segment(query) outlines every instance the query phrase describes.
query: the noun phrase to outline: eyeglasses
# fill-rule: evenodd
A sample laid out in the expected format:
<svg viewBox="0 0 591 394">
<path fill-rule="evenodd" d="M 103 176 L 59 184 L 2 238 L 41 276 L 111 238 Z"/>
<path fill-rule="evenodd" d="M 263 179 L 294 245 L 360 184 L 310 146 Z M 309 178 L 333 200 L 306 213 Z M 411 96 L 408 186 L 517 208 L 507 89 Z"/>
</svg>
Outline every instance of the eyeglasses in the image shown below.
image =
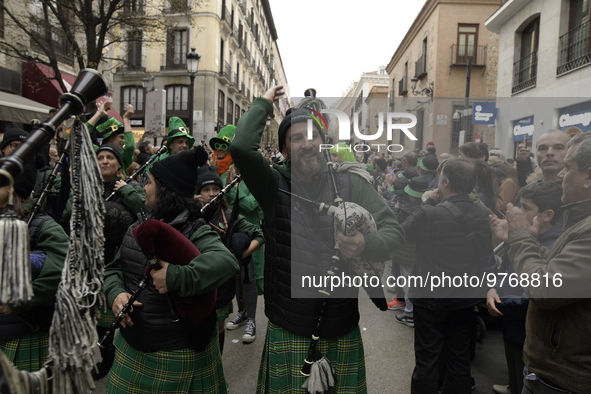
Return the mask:
<svg viewBox="0 0 591 394">
<path fill-rule="evenodd" d="M 228 149 L 228 144 L 219 143 L 215 143 L 215 145 L 214 143 L 215 149 L 219 149 L 226 150 Z"/>
<path fill-rule="evenodd" d="M 7 145 L 13 150 L 16 150 L 18 148 L 21 143 L 22 142 L 14 142 Z"/>
</svg>

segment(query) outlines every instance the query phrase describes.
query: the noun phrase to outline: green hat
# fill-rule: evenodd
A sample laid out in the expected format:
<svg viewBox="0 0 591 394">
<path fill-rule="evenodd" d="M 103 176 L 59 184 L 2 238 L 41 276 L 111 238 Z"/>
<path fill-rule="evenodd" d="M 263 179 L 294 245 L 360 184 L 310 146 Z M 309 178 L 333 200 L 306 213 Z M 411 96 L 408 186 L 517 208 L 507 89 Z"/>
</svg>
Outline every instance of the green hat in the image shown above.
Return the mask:
<svg viewBox="0 0 591 394">
<path fill-rule="evenodd" d="M 432 173 L 436 173 L 439 163 L 437 158 L 433 155 L 427 155 L 429 156 L 424 156 L 419 158 L 418 163 L 420 168 L 427 172 Z"/>
<path fill-rule="evenodd" d="M 421 198 L 423 194 L 428 188 L 428 181 L 426 178 L 419 176 L 420 177 L 415 177 L 411 179 L 409 183 L 404 189 L 408 195 L 418 198 Z"/>
<path fill-rule="evenodd" d="M 100 134 L 101 138 L 106 139 L 114 134 L 124 134 L 124 125 L 113 117 L 111 117 L 104 122 L 96 126 L 96 131 Z"/>
<path fill-rule="evenodd" d="M 195 141 L 194 137 L 189 134 L 189 130 L 183 120 L 178 117 L 170 117 L 168 124 L 168 136 L 166 145 L 168 149 L 173 139 L 179 137 L 187 137 L 189 140 L 189 149 L 191 149 Z"/>
<path fill-rule="evenodd" d="M 394 193 L 400 195 L 404 195 L 408 193 L 404 189 L 408 186 L 409 182 L 406 178 L 402 177 L 400 177 L 395 180 L 392 185 L 391 190 Z"/>
<path fill-rule="evenodd" d="M 219 144 L 219 146 L 225 145 L 229 146 L 234 137 L 236 129 L 236 126 L 232 125 L 228 125 L 222 128 L 217 137 L 212 137 L 209 141 L 209 145 L 211 149 L 219 149 L 214 145 Z"/>
</svg>

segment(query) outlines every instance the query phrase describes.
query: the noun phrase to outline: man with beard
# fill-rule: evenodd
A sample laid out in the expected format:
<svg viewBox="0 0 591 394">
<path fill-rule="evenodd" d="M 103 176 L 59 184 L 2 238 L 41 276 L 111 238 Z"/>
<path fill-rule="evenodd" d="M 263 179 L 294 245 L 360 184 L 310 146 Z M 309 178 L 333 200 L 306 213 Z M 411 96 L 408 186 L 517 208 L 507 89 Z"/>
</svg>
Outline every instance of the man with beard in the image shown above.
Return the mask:
<svg viewBox="0 0 591 394">
<path fill-rule="evenodd" d="M 284 94 L 282 87 L 278 85 L 253 102 L 251 109 L 241 117 L 230 150 L 235 163 L 242 171 L 243 179 L 263 210 L 265 219 L 265 313 L 269 319 L 257 388 L 259 393 L 276 392 L 307 393 L 301 386 L 306 379 L 301 372 L 310 342 L 319 321 L 321 305 L 326 305 L 318 333 L 317 350 L 332 363 L 336 377 L 334 387 L 336 393 L 366 393 L 366 383 L 363 345 L 359 328 L 358 289 L 354 287 L 338 287 L 330 290 L 330 296 L 320 288 L 303 284 L 301 280 L 306 274 L 318 278 L 326 275 L 334 265 L 331 258 L 334 253 L 334 222 L 332 217 L 318 215 L 315 207 L 283 192 L 288 191 L 315 201 L 332 203 L 334 199 L 327 163 L 322 156 L 320 147 L 325 138 L 322 128 L 310 110 L 303 108 L 288 111 L 279 128 L 278 136 L 279 150 L 287 159 L 270 167 L 258 150 L 268 115 L 273 115 L 273 102 Z M 354 173 L 343 171 L 334 174 L 341 198 L 361 205 L 371 213 L 377 225 L 377 233 L 364 235 L 357 230 L 353 236 L 338 235 L 338 246 L 342 257 L 349 259 L 359 256 L 364 261 L 385 261 L 393 257 L 404 241 L 403 231 L 386 203 L 367 180 Z M 345 275 L 354 276 L 343 258 L 339 267 Z M 313 124 L 311 140 L 308 135 L 307 126 L 309 119 Z M 384 311 L 387 306 L 382 298 Z"/>
</svg>

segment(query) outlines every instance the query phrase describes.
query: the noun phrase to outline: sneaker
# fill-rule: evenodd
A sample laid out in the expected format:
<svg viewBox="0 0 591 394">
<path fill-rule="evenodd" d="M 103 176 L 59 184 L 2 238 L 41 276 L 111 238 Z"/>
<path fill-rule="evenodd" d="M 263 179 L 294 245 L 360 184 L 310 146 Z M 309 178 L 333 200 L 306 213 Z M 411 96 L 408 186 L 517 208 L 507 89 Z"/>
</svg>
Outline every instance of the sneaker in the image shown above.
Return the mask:
<svg viewBox="0 0 591 394">
<path fill-rule="evenodd" d="M 242 337 L 243 342 L 248 343 L 249 343 L 253 342 L 256 338 L 256 328 L 254 319 L 247 319 L 247 323 L 246 328 Z"/>
<path fill-rule="evenodd" d="M 246 323 L 247 319 L 247 317 L 246 312 L 240 311 L 232 320 L 227 323 L 226 324 L 226 329 L 231 330 L 235 329 Z"/>
<path fill-rule="evenodd" d="M 407 316 L 403 314 L 398 314 L 400 315 L 396 315 L 395 318 L 396 322 L 407 325 L 409 327 L 414 328 L 414 319 Z"/>
<path fill-rule="evenodd" d="M 494 384 L 492 388 L 494 393 L 499 394 L 511 394 L 511 392 L 509 388 L 509 385 L 498 385 Z"/>
<path fill-rule="evenodd" d="M 388 309 L 391 310 L 397 311 L 398 310 L 404 310 L 406 305 L 404 302 L 401 302 L 397 300 L 398 299 L 394 297 L 392 302 L 387 303 Z"/>
</svg>

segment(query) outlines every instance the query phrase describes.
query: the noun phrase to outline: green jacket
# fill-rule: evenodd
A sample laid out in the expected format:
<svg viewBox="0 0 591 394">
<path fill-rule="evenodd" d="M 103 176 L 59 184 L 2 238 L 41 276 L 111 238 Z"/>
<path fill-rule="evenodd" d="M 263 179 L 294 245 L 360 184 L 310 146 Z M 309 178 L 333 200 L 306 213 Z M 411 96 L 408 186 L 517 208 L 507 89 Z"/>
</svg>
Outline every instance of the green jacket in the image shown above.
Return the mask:
<svg viewBox="0 0 591 394">
<path fill-rule="evenodd" d="M 215 289 L 234 277 L 240 272 L 236 259 L 221 242 L 218 234 L 207 225 L 203 225 L 194 232 L 190 239 L 200 251 L 201 255 L 192 260 L 187 266 L 180 266 L 171 263 L 168 267 L 166 275 L 166 283 L 169 292 L 177 291 L 179 295 L 184 297 L 204 293 Z M 105 266 L 105 283 L 104 292 L 107 297 L 108 305 L 112 305 L 117 295 L 126 291 L 123 275 L 120 266 L 120 251 L 114 260 Z"/>
<path fill-rule="evenodd" d="M 230 207 L 234 207 L 237 190 L 239 188 L 239 200 L 240 214 L 250 223 L 260 229 L 261 216 L 262 212 L 258 203 L 244 182 L 240 182 L 237 187 L 235 187 L 228 192 L 225 197 Z M 258 292 L 259 296 L 263 294 L 264 284 L 264 248 L 262 245 L 258 250 L 253 253 L 253 263 Z M 226 172 L 224 173 L 222 182 L 225 183 Z"/>
<path fill-rule="evenodd" d="M 244 181 L 260 206 L 264 213 L 265 220 L 270 223 L 274 220 L 275 206 L 278 190 L 278 179 L 280 171 L 286 178 L 291 179 L 291 163 L 289 159 L 270 167 L 259 150 L 261 137 L 266 125 L 266 117 L 272 110 L 272 105 L 266 100 L 258 97 L 253 103 L 250 109 L 240 118 L 234 139 L 229 149 L 234 161 L 241 172 Z M 365 242 L 364 250 L 360 256 L 363 260 L 371 255 L 374 259 L 377 255 L 384 261 L 393 257 L 404 243 L 404 232 L 389 206 L 367 181 L 355 174 L 351 174 L 351 201 L 359 203 L 372 214 L 378 228 L 377 234 L 364 234 Z M 309 184 L 301 183 L 309 197 L 313 199 L 323 185 L 313 182 Z M 322 173 L 327 172 L 328 168 L 326 163 L 323 159 Z"/>
<path fill-rule="evenodd" d="M 47 256 L 41 272 L 37 278 L 32 283 L 34 295 L 30 301 L 24 306 L 12 308 L 13 312 L 17 314 L 22 313 L 36 306 L 55 299 L 57 289 L 60 282 L 63 268 L 69 245 L 69 238 L 59 224 L 52 220 L 48 220 L 42 226 L 35 249 L 44 251 Z"/>
<path fill-rule="evenodd" d="M 591 280 L 591 199 L 564 206 L 564 224 L 563 231 L 550 249 L 541 246 L 537 240 L 537 235 L 525 229 L 510 230 L 508 244 L 508 255 L 514 266 L 517 275 L 527 275 L 527 282 L 520 277 L 520 284 L 530 298 L 526 322 L 526 339 L 523 351 L 523 358 L 529 371 L 569 391 L 580 393 L 591 393 L 591 364 L 588 359 L 591 352 L 591 302 L 589 286 Z M 533 280 L 536 273 L 538 281 Z"/>
</svg>

